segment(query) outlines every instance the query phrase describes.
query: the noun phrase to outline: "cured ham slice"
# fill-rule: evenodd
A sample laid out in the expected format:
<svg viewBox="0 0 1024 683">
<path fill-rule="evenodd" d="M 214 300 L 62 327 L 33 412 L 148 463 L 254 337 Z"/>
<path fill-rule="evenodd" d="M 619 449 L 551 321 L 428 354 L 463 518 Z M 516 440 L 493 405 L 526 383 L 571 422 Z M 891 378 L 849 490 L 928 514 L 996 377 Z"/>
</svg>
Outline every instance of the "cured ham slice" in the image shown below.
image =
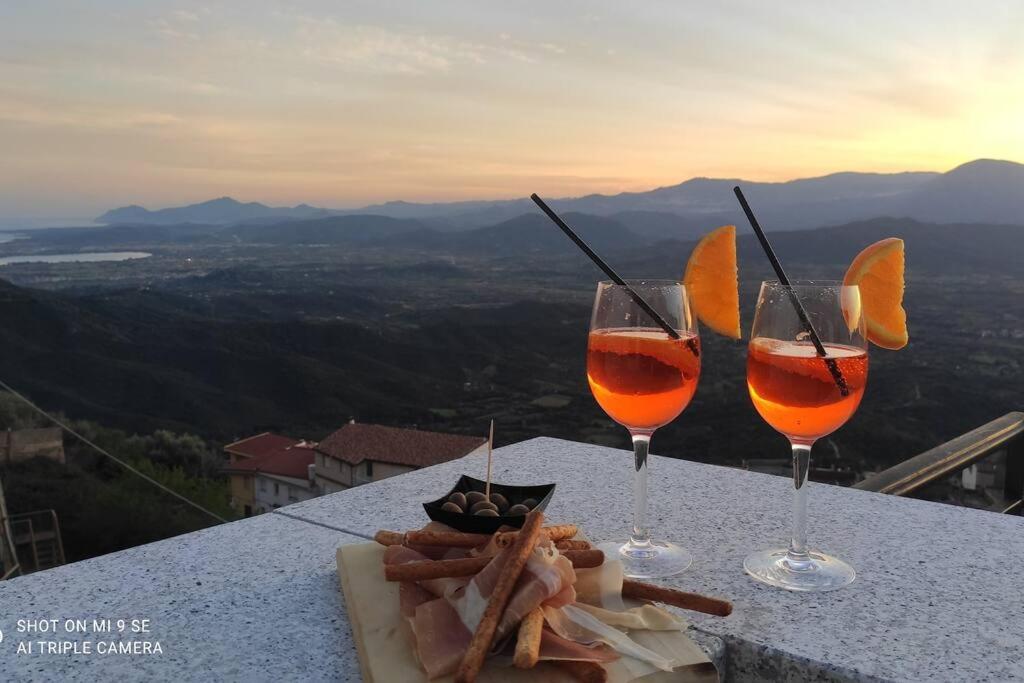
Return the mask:
<svg viewBox="0 0 1024 683">
<path fill-rule="evenodd" d="M 539 659 L 551 661 L 583 661 L 601 664 L 612 682 L 624 683 L 661 671 L 669 672 L 683 663 L 676 648 L 679 636 L 668 632 L 686 630 L 686 621 L 651 604 L 626 603 L 622 598 L 623 570 L 621 563 L 610 560 L 595 568 L 576 570 L 546 537 L 532 549 L 495 626 L 489 655 L 494 666 L 510 666 L 520 624 L 525 615 L 539 607 L 544 613 L 544 627 L 540 635 Z M 477 548 L 391 545 L 384 550 L 384 563 L 390 565 L 468 557 L 490 558 L 486 565 L 474 576 L 399 583 L 400 610 L 413 636 L 415 655 L 431 680 L 459 671 L 497 584 L 514 551 L 512 546 L 499 548 L 493 537 L 490 542 Z M 449 531 L 447 526 L 431 522 L 427 531 Z"/>
<path fill-rule="evenodd" d="M 603 622 L 595 616 L 573 604 L 556 609 L 548 607 L 544 608 L 546 622 L 556 634 L 566 639 L 585 644 L 604 643 L 619 653 L 639 660 L 664 671 L 672 671 L 673 661 L 637 643 L 620 630 Z"/>
<path fill-rule="evenodd" d="M 417 657 L 430 679 L 453 673 L 458 667 L 472 637 L 472 632 L 464 623 L 449 601 L 443 597 L 418 605 L 411 623 Z"/>
<path fill-rule="evenodd" d="M 474 632 L 479 624 L 491 594 L 508 556 L 512 551 L 509 547 L 496 554 L 486 567 L 459 589 L 444 593 L 443 597 L 420 604 L 416 609 L 411 622 L 418 656 L 430 679 L 450 673 L 457 668 Z M 514 632 L 525 614 L 555 598 L 555 605 L 565 605 L 574 595 L 571 587 L 576 578 L 571 564 L 552 547 L 548 546 L 535 548 L 513 590 L 512 596 L 497 627 L 495 641 L 500 642 Z M 412 556 L 395 551 L 392 559 Z M 428 585 L 431 581 L 423 581 L 424 587 L 433 592 Z"/>
<path fill-rule="evenodd" d="M 542 631 L 539 658 L 543 660 L 568 660 L 602 662 L 610 662 L 619 659 L 619 655 L 613 650 L 603 644 L 587 645 L 563 638 L 546 628 Z"/>
<path fill-rule="evenodd" d="M 470 581 L 469 577 L 454 577 L 448 578 L 426 580 L 418 582 L 419 586 L 438 597 L 442 597 L 452 594 L 461 589 Z M 390 546 L 385 549 L 384 556 L 385 565 L 424 561 L 430 559 L 413 548 L 405 546 Z"/>
<path fill-rule="evenodd" d="M 399 584 L 399 596 L 400 612 L 403 617 L 411 620 L 415 614 L 416 608 L 423 603 L 436 599 L 436 596 L 418 584 L 413 582 L 403 582 Z"/>
</svg>

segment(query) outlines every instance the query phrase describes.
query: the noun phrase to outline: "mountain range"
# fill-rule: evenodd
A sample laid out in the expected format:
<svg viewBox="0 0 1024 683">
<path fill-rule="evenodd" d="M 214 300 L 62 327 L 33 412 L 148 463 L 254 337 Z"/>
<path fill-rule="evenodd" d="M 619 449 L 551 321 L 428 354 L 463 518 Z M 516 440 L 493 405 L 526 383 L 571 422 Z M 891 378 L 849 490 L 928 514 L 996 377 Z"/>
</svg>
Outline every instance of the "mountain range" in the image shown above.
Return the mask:
<svg viewBox="0 0 1024 683">
<path fill-rule="evenodd" d="M 639 235 L 654 238 L 689 238 L 721 223 L 743 222 L 732 192 L 733 186 L 741 186 L 764 225 L 775 230 L 806 229 L 884 216 L 896 216 L 934 223 L 1024 224 L 1024 165 L 1015 162 L 979 159 L 945 172 L 862 173 L 842 172 L 815 178 L 769 183 L 729 179 L 694 178 L 679 184 L 649 191 L 555 199 L 550 202 L 556 209 L 607 218 L 621 223 Z M 136 205 L 108 211 L 95 220 L 105 224 L 157 225 L 198 224 L 212 225 L 275 224 L 274 230 L 294 229 L 301 222 L 338 216 L 373 216 L 420 221 L 421 225 L 441 232 L 466 230 L 496 224 L 538 210 L 529 199 L 435 203 L 388 202 L 352 210 L 318 208 L 303 204 L 295 207 L 273 207 L 254 202 L 244 203 L 225 197 L 198 204 L 150 211 Z"/>
</svg>

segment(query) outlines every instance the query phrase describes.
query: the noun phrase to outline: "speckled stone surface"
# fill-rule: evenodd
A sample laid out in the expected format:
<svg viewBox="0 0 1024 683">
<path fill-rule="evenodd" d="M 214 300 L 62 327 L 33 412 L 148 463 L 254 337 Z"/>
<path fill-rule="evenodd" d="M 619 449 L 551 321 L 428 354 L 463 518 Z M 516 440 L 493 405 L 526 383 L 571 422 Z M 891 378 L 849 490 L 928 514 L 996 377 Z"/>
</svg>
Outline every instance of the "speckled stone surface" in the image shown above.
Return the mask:
<svg viewBox="0 0 1024 683">
<path fill-rule="evenodd" d="M 726 597 L 734 602 L 735 612 L 727 619 L 687 614 L 697 628 L 725 639 L 730 680 L 812 680 L 999 681 L 1024 680 L 1024 579 L 1019 564 L 1024 555 L 1024 518 L 996 514 L 818 484 L 810 485 L 809 539 L 812 547 L 851 562 L 859 577 L 846 589 L 824 594 L 794 594 L 758 584 L 745 575 L 741 562 L 750 551 L 786 545 L 792 494 L 792 482 L 780 477 L 656 457 L 651 461 L 651 526 L 657 535 L 686 545 L 697 557 L 689 571 L 666 582 L 682 589 Z M 597 540 L 623 537 L 629 527 L 631 506 L 631 455 L 623 451 L 542 437 L 497 450 L 494 480 L 514 484 L 557 482 L 558 487 L 547 514 L 554 520 L 581 520 L 588 535 Z M 483 476 L 484 458 L 475 456 L 287 507 L 288 513 L 368 536 L 381 528 L 401 530 L 422 525 L 420 502 L 438 497 L 463 473 Z"/>
<path fill-rule="evenodd" d="M 336 574 L 335 551 L 339 545 L 364 540 L 280 515 L 267 514 L 0 583 L 0 681 L 201 681 L 359 681 L 359 667 Z M 93 619 L 118 620 L 150 619 L 150 634 L 63 633 L 65 619 Z M 19 640 L 93 641 L 93 654 L 16 654 Z M 97 654 L 96 640 L 133 640 L 159 641 L 163 654 Z M 60 619 L 58 634 L 18 634 L 17 619 Z"/>
</svg>

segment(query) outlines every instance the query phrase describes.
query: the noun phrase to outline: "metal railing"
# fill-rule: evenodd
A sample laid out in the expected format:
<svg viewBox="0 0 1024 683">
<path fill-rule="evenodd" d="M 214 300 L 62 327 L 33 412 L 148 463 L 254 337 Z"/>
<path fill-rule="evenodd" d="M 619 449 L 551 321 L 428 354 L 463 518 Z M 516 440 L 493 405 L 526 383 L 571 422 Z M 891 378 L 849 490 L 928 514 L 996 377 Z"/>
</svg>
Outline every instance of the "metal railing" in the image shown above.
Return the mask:
<svg viewBox="0 0 1024 683">
<path fill-rule="evenodd" d="M 13 545 L 18 555 L 21 572 L 25 573 L 54 567 L 66 563 L 59 523 L 56 512 L 51 509 L 13 515 L 9 516 Z M 24 553 L 29 553 L 27 558 Z"/>
<path fill-rule="evenodd" d="M 913 496 L 922 492 L 925 487 L 966 469 L 996 455 L 1005 454 L 1005 470 L 1003 480 L 1003 501 L 994 509 L 999 512 L 1024 515 L 1024 416 L 1024 412 L 1011 412 L 976 429 L 859 482 L 853 488 L 902 496 Z"/>
</svg>

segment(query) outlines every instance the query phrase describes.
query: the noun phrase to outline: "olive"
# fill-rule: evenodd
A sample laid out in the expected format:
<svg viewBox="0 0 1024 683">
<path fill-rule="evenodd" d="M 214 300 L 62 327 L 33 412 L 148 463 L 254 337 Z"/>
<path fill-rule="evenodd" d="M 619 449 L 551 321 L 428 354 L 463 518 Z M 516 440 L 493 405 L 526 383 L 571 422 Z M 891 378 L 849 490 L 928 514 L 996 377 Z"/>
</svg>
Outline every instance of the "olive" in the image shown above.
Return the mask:
<svg viewBox="0 0 1024 683">
<path fill-rule="evenodd" d="M 509 506 L 508 500 L 500 493 L 492 493 L 490 497 L 490 501 L 496 505 L 499 511 L 505 511 Z"/>
<path fill-rule="evenodd" d="M 521 504 L 531 509 L 537 506 L 538 502 L 536 499 L 531 498 L 524 500 Z"/>
<path fill-rule="evenodd" d="M 464 509 L 455 503 L 450 501 L 444 503 L 441 507 L 442 510 L 446 511 L 460 514 L 464 513 Z"/>
<path fill-rule="evenodd" d="M 529 508 L 521 504 L 517 504 L 512 506 L 507 510 L 506 514 L 510 516 L 515 516 L 526 515 L 530 511 Z"/>
<path fill-rule="evenodd" d="M 448 501 L 458 506 L 460 509 L 465 510 L 468 505 L 466 497 L 463 493 L 459 492 L 454 492 L 448 497 Z"/>
<path fill-rule="evenodd" d="M 465 496 L 468 503 L 471 506 L 478 502 L 482 501 L 486 499 L 485 495 L 481 492 L 477 491 L 470 491 Z"/>
<path fill-rule="evenodd" d="M 489 501 L 485 500 L 481 500 L 472 505 L 470 512 L 474 514 L 478 512 L 483 509 L 488 509 L 493 510 L 496 514 L 498 511 L 497 506 L 493 503 Z"/>
<path fill-rule="evenodd" d="M 497 511 L 489 508 L 482 508 L 473 513 L 476 516 L 496 517 L 500 515 L 498 515 Z"/>
</svg>

